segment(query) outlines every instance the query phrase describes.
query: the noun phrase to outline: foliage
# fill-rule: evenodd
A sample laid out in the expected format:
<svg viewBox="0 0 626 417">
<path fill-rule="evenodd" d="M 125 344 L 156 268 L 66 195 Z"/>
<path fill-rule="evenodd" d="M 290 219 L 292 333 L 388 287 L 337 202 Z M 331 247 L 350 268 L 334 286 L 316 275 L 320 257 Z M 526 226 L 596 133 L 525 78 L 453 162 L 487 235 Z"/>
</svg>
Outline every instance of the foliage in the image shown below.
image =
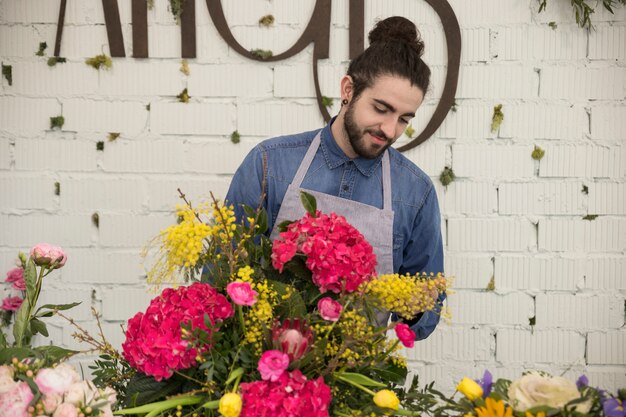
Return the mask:
<svg viewBox="0 0 626 417">
<path fill-rule="evenodd" d="M 582 28 L 592 29 L 591 16 L 595 11 L 594 7 L 597 7 L 598 1 L 593 8 L 587 0 L 570 0 L 575 15 L 576 23 Z M 614 14 L 613 8 L 617 5 L 626 5 L 626 0 L 601 0 L 604 8 L 612 14 Z M 538 0 L 539 4 L 539 13 L 543 12 L 547 6 L 547 0 Z M 556 23 L 553 27 L 551 23 L 551 28 L 556 29 Z"/>
<path fill-rule="evenodd" d="M 232 132 L 230 136 L 230 139 L 233 144 L 238 144 L 240 141 L 241 137 L 238 131 L 239 130 L 236 130 Z"/>
<path fill-rule="evenodd" d="M 332 107 L 334 100 L 332 97 L 322 96 L 322 105 L 327 108 Z"/>
<path fill-rule="evenodd" d="M 37 56 L 44 56 L 45 51 L 47 47 L 47 43 L 45 42 L 40 42 L 38 51 L 34 54 Z"/>
<path fill-rule="evenodd" d="M 250 51 L 252 55 L 259 59 L 263 60 L 267 60 L 273 56 L 273 52 L 270 50 L 256 49 L 254 49 Z"/>
<path fill-rule="evenodd" d="M 50 117 L 50 129 L 53 129 L 58 127 L 60 130 L 63 126 L 64 124 L 64 117 L 62 116 L 58 116 L 54 117 Z"/>
<path fill-rule="evenodd" d="M 108 141 L 112 142 L 119 138 L 120 134 L 119 132 L 109 132 L 108 135 Z"/>
<path fill-rule="evenodd" d="M 100 54 L 85 60 L 86 64 L 98 70 L 102 68 L 106 69 L 110 69 L 112 66 L 112 59 L 104 54 Z"/>
<path fill-rule="evenodd" d="M 103 151 L 104 149 L 104 141 L 98 141 L 96 144 L 96 150 L 99 151 Z"/>
<path fill-rule="evenodd" d="M 545 151 L 540 147 L 535 145 L 534 149 L 531 155 L 532 159 L 539 161 L 540 160 L 544 157 L 545 153 Z"/>
<path fill-rule="evenodd" d="M 491 127 L 491 132 L 494 133 L 498 130 L 500 126 L 504 119 L 504 115 L 502 111 L 502 104 L 499 104 L 494 107 L 493 112 Z"/>
<path fill-rule="evenodd" d="M 66 58 L 60 57 L 50 57 L 47 62 L 47 65 L 51 67 L 56 65 L 58 63 L 66 63 Z"/>
<path fill-rule="evenodd" d="M 184 75 L 189 76 L 190 74 L 190 72 L 188 62 L 186 59 L 182 59 L 181 64 L 180 70 Z"/>
<path fill-rule="evenodd" d="M 180 24 L 180 19 L 183 12 L 183 2 L 186 0 L 169 0 L 169 5 L 170 11 L 174 17 L 177 24 Z"/>
<path fill-rule="evenodd" d="M 412 138 L 415 132 L 415 129 L 411 126 L 413 125 L 409 125 L 405 130 L 405 132 L 404 132 L 407 137 Z"/>
<path fill-rule="evenodd" d="M 180 102 L 184 103 L 188 103 L 190 98 L 190 97 L 188 94 L 188 90 L 186 87 L 177 97 L 179 101 Z"/>
<path fill-rule="evenodd" d="M 272 26 L 275 20 L 274 16 L 270 14 L 262 17 L 258 20 L 259 25 L 267 27 Z"/>
<path fill-rule="evenodd" d="M 455 180 L 455 175 L 451 167 L 445 167 L 440 176 L 440 182 L 445 186 L 449 185 L 449 184 Z"/>
<path fill-rule="evenodd" d="M 584 215 L 583 220 L 593 221 L 599 216 L 594 214 L 589 214 L 585 216 Z"/>
<path fill-rule="evenodd" d="M 5 78 L 10 86 L 12 85 L 12 66 L 10 65 L 6 65 L 2 64 L 2 74 Z"/>
</svg>

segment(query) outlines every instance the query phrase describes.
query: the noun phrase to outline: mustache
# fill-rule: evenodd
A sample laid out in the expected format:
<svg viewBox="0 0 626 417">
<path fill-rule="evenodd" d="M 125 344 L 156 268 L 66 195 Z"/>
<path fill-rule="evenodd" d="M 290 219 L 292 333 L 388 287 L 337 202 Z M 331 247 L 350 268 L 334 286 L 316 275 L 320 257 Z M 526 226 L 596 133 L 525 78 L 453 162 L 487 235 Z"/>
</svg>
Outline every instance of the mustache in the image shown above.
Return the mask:
<svg viewBox="0 0 626 417">
<path fill-rule="evenodd" d="M 365 131 L 371 135 L 376 136 L 382 139 L 387 142 L 389 142 L 392 140 L 386 136 L 382 131 L 377 131 L 369 130 L 369 129 Z"/>
</svg>

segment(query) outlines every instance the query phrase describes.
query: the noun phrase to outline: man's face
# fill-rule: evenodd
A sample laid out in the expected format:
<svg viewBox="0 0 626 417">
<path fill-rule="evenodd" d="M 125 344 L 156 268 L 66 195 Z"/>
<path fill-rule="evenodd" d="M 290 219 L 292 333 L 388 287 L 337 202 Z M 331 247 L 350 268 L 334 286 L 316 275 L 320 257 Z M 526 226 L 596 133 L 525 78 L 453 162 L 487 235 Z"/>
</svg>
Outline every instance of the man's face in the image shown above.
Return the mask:
<svg viewBox="0 0 626 417">
<path fill-rule="evenodd" d="M 412 85 L 407 79 L 395 76 L 385 75 L 377 78 L 372 86 L 363 90 L 360 96 L 350 102 L 347 106 L 344 118 L 344 129 L 351 147 L 356 155 L 369 159 L 373 159 L 379 156 L 401 136 L 423 100 L 423 92 L 419 87 Z"/>
</svg>

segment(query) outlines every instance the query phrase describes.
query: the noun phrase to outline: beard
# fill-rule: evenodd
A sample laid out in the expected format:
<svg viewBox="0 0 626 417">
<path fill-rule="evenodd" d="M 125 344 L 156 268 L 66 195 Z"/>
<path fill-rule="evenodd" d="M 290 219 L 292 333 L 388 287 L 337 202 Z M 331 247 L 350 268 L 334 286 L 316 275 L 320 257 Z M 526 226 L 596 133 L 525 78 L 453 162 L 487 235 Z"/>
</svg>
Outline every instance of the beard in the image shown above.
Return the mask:
<svg viewBox="0 0 626 417">
<path fill-rule="evenodd" d="M 357 155 L 366 159 L 375 159 L 391 146 L 392 141 L 381 131 L 375 131 L 371 129 L 360 129 L 354 119 L 354 101 L 348 105 L 344 118 L 344 130 L 348 137 L 350 144 Z M 367 132 L 386 141 L 387 145 L 380 145 L 373 142 L 369 148 L 365 139 L 365 135 Z"/>
</svg>

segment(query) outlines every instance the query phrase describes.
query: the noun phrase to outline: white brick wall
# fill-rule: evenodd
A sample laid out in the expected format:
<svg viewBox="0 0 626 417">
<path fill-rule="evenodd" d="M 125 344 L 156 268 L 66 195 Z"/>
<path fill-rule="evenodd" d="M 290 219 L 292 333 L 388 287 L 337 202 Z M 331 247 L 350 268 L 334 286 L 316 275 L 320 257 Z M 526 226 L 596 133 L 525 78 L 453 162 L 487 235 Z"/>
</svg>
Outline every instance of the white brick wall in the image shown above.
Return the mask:
<svg viewBox="0 0 626 417">
<path fill-rule="evenodd" d="M 586 373 L 593 384 L 612 390 L 626 385 L 625 328 L 626 248 L 626 7 L 617 7 L 615 16 L 597 7 L 593 32 L 577 28 L 568 1 L 549 0 L 546 12 L 537 14 L 537 0 L 452 0 L 461 28 L 463 47 L 456 107 L 431 139 L 406 154 L 434 180 L 442 213 L 447 273 L 455 278 L 448 304 L 454 316 L 450 324 L 443 323 L 431 337 L 405 352 L 424 383 L 437 378 L 437 387 L 449 393 L 460 377 L 479 377 L 486 367 L 497 376 L 516 378 L 524 369 L 535 368 L 573 377 Z M 41 302 L 84 302 L 70 314 L 93 330 L 92 305 L 102 313 L 105 332 L 116 347 L 124 341 L 119 325 L 145 307 L 154 294 L 148 291 L 140 251 L 150 238 L 173 221 L 179 186 L 196 203 L 209 198 L 209 191 L 223 199 L 234 171 L 250 149 L 266 137 L 314 129 L 323 125 L 314 94 L 311 44 L 290 60 L 260 63 L 239 56 L 219 37 L 203 0 L 196 0 L 197 58 L 189 60 L 190 76 L 180 73 L 180 27 L 175 24 L 166 1 L 157 0 L 149 14 L 149 59 L 132 59 L 131 2 L 119 2 L 127 58 L 113 58 L 113 69 L 98 71 L 83 64 L 86 58 L 109 51 L 100 0 L 69 1 L 61 53 L 69 62 L 50 67 L 45 64 L 54 47 L 59 2 L 36 0 L 0 0 L 0 62 L 12 65 L 13 85 L 0 79 L 0 274 L 12 267 L 16 254 L 43 240 L 60 245 L 68 251 L 68 264 L 46 286 Z M 261 2 L 235 1 L 223 2 L 232 33 L 245 48 L 271 49 L 276 55 L 293 45 L 308 23 L 313 1 L 300 6 L 291 0 Z M 438 103 L 447 70 L 445 40 L 439 19 L 426 2 L 374 0 L 365 2 L 365 31 L 378 19 L 397 14 L 416 21 L 426 42 L 425 60 L 432 68 L 432 86 L 412 126 L 420 132 Z M 319 62 L 321 93 L 337 99 L 340 78 L 348 63 L 348 0 L 332 0 L 330 59 Z M 57 343 L 78 347 L 65 323 L 55 319 L 49 329 Z M 494 107 L 503 104 L 504 121 L 497 133 L 490 130 Z M 437 179 L 445 166 L 453 168 L 457 180 L 444 188 Z M 271 13 L 277 18 L 273 28 L 258 27 L 258 17 Z M 50 130 L 50 117 L 65 116 L 63 129 Z M 541 162 L 530 157 L 535 144 L 546 151 Z M 179 103 L 175 97 L 187 87 L 191 102 Z M 47 42 L 46 58 L 34 56 L 40 42 Z M 242 136 L 239 144 L 230 143 L 230 134 L 237 129 Z M 122 133 L 116 141 L 107 141 L 109 132 Z M 99 227 L 92 222 L 93 213 L 99 214 Z M 600 216 L 593 220 L 583 220 L 587 214 Z"/>
</svg>

